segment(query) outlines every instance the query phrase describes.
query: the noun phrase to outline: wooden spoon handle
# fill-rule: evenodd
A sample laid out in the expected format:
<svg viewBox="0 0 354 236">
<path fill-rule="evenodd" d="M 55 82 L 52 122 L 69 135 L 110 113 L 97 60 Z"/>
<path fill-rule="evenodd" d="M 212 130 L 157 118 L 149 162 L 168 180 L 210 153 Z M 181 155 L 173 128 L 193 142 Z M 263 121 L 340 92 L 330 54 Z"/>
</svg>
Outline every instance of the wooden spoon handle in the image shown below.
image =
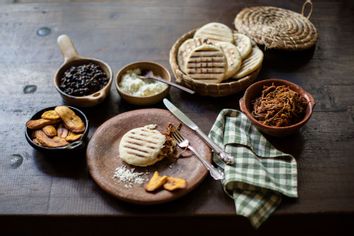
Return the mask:
<svg viewBox="0 0 354 236">
<path fill-rule="evenodd" d="M 79 58 L 79 55 L 73 44 L 73 43 L 70 38 L 66 35 L 61 35 L 57 38 L 57 42 L 59 46 L 61 52 L 64 58 L 64 63 L 66 63 L 75 59 Z"/>
</svg>

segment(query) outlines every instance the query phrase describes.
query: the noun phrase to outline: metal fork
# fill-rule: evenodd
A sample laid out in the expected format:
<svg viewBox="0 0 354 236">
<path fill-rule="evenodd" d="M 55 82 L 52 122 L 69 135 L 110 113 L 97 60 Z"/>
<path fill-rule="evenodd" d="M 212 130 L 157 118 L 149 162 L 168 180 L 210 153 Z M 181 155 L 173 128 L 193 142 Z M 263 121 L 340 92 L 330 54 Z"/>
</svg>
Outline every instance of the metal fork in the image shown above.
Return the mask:
<svg viewBox="0 0 354 236">
<path fill-rule="evenodd" d="M 211 176 L 216 180 L 220 180 L 224 179 L 224 173 L 220 171 L 220 170 L 216 168 L 210 163 L 203 158 L 193 147 L 189 145 L 189 140 L 184 138 L 180 133 L 178 130 L 172 132 L 172 137 L 176 140 L 179 147 L 183 148 L 187 148 L 194 153 L 196 157 L 197 157 L 210 173 Z"/>
</svg>

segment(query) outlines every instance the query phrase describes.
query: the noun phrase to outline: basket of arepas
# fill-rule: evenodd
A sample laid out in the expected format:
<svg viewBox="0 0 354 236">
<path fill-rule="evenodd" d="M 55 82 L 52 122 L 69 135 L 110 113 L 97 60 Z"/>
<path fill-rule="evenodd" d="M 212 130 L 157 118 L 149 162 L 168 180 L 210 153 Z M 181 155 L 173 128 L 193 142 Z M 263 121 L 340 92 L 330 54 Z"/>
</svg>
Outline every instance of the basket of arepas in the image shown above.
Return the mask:
<svg viewBox="0 0 354 236">
<path fill-rule="evenodd" d="M 237 93 L 245 89 L 254 82 L 261 68 L 263 60 L 264 54 L 250 38 L 245 35 L 232 30 L 228 26 L 215 22 L 211 22 L 195 30 L 190 31 L 182 36 L 175 42 L 170 51 L 170 64 L 177 83 L 179 83 L 195 91 L 199 94 L 205 96 L 217 97 L 226 96 Z"/>
</svg>

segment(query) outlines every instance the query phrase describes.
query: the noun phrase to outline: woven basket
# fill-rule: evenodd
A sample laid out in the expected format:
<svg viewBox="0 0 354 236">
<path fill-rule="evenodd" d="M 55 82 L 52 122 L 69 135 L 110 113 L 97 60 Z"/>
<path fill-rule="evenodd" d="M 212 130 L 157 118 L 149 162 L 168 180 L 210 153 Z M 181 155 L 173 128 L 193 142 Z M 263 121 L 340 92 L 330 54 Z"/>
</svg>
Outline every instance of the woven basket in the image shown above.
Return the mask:
<svg viewBox="0 0 354 236">
<path fill-rule="evenodd" d="M 178 50 L 181 44 L 188 39 L 193 38 L 194 34 L 196 30 L 192 30 L 182 36 L 175 42 L 170 51 L 169 60 L 172 71 L 176 79 L 176 82 L 193 90 L 197 93 L 204 96 L 219 97 L 231 95 L 239 92 L 245 90 L 248 86 L 252 84 L 256 78 L 261 68 L 261 67 L 249 75 L 237 80 L 232 80 L 232 79 L 222 82 L 218 84 L 209 84 L 198 81 L 192 79 L 180 69 L 178 64 L 177 59 Z"/>
<path fill-rule="evenodd" d="M 301 50 L 310 48 L 316 44 L 318 37 L 318 33 L 314 25 L 310 21 L 309 19 L 311 15 L 313 6 L 311 1 L 307 0 L 303 5 L 301 14 L 285 9 L 273 7 L 252 7 L 243 9 L 242 11 L 238 13 L 234 21 L 236 29 L 241 33 L 245 34 L 255 41 L 258 44 L 263 45 L 267 48 L 290 50 Z M 310 7 L 308 15 L 305 17 L 305 10 L 308 6 Z"/>
</svg>

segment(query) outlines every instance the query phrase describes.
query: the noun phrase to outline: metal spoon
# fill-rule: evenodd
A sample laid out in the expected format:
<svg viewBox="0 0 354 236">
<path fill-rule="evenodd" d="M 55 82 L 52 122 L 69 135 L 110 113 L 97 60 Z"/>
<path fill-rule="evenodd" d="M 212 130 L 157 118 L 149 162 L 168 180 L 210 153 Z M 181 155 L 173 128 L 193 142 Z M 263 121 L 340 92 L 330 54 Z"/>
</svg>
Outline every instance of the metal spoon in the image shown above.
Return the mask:
<svg viewBox="0 0 354 236">
<path fill-rule="evenodd" d="M 144 79 L 154 79 L 154 80 L 162 82 L 182 90 L 191 94 L 195 94 L 195 91 L 192 90 L 174 83 L 155 76 L 152 71 L 147 72 L 144 76 L 139 75 L 139 78 Z"/>
</svg>

